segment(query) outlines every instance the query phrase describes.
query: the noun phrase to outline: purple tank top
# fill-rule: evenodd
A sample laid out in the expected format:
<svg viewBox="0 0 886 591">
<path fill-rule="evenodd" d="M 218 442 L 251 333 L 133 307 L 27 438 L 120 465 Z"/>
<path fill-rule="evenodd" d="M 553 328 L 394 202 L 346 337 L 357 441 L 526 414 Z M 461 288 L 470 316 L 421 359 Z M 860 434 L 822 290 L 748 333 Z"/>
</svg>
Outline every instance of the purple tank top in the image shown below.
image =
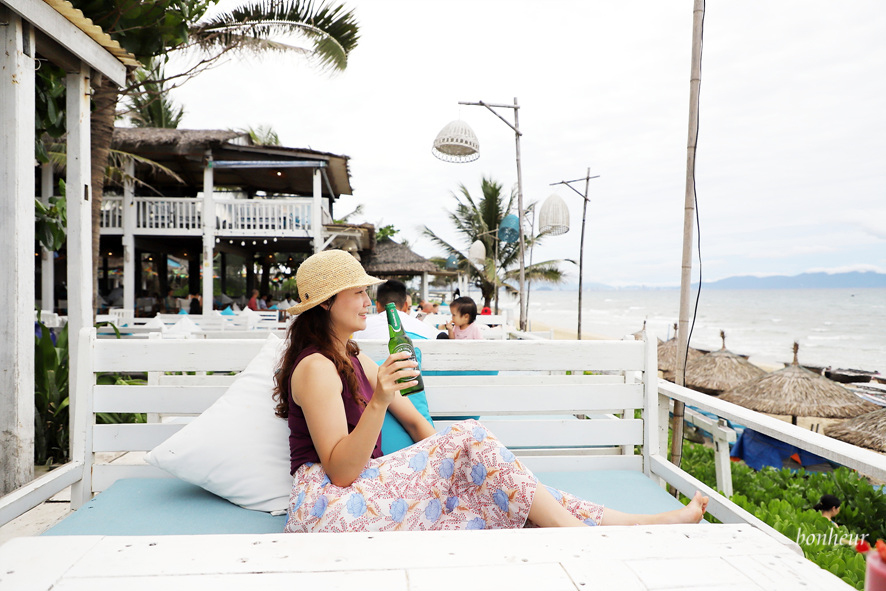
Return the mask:
<svg viewBox="0 0 886 591">
<path fill-rule="evenodd" d="M 286 382 L 289 410 L 288 416 L 291 471 L 291 475 L 303 464 L 308 462 L 319 463 L 320 459 L 311 438 L 303 411 L 293 400 L 291 389 L 291 383 L 292 373 L 300 362 L 309 355 L 319 351 L 313 346 L 307 348 L 299 354 L 291 372 Z M 342 389 L 341 394 L 347 421 L 348 433 L 352 432 L 356 426 L 365 408 L 354 401 L 345 378 L 341 375 Z M 367 402 L 371 399 L 373 390 L 358 358 L 350 357 L 351 363 L 354 368 L 360 389 L 360 393 Z M 380 434 L 371 455 L 372 458 L 382 457 Z"/>
</svg>

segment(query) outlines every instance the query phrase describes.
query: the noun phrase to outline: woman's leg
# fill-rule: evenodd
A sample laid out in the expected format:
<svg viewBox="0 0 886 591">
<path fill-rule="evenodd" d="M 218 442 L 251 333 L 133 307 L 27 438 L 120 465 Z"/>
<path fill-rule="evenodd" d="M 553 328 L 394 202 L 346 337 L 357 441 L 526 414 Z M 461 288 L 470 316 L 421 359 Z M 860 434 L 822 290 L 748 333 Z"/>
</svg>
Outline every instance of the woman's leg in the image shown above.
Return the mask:
<svg viewBox="0 0 886 591">
<path fill-rule="evenodd" d="M 665 524 L 697 523 L 701 520 L 705 513 L 709 498 L 697 491 L 689 504 L 680 509 L 654 514 L 632 514 L 620 512 L 609 508 L 604 508 L 601 525 L 642 525 Z"/>
<path fill-rule="evenodd" d="M 539 491 L 543 490 L 548 493 L 555 503 L 564 509 L 580 523 L 587 525 L 636 525 L 690 523 L 697 523 L 703 516 L 709 499 L 696 492 L 695 496 L 688 505 L 680 509 L 654 514 L 634 514 L 626 513 L 605 507 L 547 486 L 540 486 Z M 545 504 L 546 511 L 540 517 L 562 521 L 562 513 L 548 517 L 553 509 Z M 531 511 L 530 519 L 537 525 L 544 526 L 533 518 L 535 514 Z M 567 524 L 573 523 L 567 520 Z"/>
</svg>

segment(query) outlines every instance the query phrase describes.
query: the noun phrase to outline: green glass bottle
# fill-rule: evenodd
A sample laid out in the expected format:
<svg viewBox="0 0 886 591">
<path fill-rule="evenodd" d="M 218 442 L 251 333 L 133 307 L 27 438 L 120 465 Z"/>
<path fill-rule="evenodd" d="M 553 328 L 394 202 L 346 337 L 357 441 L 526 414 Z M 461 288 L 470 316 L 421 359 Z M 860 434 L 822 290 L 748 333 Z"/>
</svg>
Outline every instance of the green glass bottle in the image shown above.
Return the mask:
<svg viewBox="0 0 886 591">
<path fill-rule="evenodd" d="M 415 350 L 412 341 L 406 334 L 402 326 L 398 312 L 394 303 L 388 303 L 386 306 L 386 312 L 390 338 L 388 345 L 390 354 L 406 351 L 410 354 L 408 359 L 415 361 L 416 357 Z M 401 395 L 406 396 L 417 393 L 422 392 L 424 388 L 423 382 L 421 374 L 415 377 L 407 377 L 399 379 L 397 383 L 403 383 L 411 381 L 415 379 L 419 382 L 414 386 L 400 391 Z"/>
</svg>

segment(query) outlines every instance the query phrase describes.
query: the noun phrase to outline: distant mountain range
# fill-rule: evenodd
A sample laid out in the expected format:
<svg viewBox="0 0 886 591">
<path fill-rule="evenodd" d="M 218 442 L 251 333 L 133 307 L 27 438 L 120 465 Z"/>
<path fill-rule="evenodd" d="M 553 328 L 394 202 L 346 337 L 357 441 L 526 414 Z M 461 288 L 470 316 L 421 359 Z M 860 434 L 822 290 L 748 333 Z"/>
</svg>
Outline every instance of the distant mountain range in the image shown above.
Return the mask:
<svg viewBox="0 0 886 591">
<path fill-rule="evenodd" d="M 821 272 L 819 273 L 806 273 L 794 276 L 769 276 L 765 277 L 745 276 L 731 277 L 712 282 L 704 282 L 703 287 L 711 289 L 795 289 L 818 288 L 869 288 L 886 287 L 886 275 L 874 272 L 850 272 L 829 274 Z"/>
<path fill-rule="evenodd" d="M 849 272 L 832 274 L 820 272 L 821 273 L 805 273 L 794 276 L 768 276 L 764 277 L 748 276 L 737 276 L 709 282 L 704 282 L 703 287 L 707 289 L 790 289 L 829 288 L 886 288 L 886 274 L 871 272 Z M 584 289 L 591 291 L 622 289 L 675 289 L 680 286 L 658 287 L 635 286 L 620 288 L 598 283 L 584 283 Z M 577 290 L 578 285 L 574 283 L 554 286 L 542 284 L 532 290 L 543 291 L 553 290 L 564 291 L 572 291 Z M 697 283 L 693 283 L 693 288 L 697 287 Z"/>
</svg>

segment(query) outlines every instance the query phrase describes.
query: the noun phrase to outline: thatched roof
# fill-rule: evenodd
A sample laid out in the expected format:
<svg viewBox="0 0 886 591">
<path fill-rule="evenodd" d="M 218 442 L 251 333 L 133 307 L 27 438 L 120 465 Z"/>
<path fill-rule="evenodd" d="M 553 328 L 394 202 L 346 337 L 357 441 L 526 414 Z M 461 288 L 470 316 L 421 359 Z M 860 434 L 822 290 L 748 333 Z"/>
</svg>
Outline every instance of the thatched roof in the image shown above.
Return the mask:
<svg viewBox="0 0 886 591">
<path fill-rule="evenodd" d="M 720 351 L 715 351 L 692 360 L 687 364 L 686 373 L 686 386 L 709 394 L 719 394 L 726 390 L 730 390 L 746 382 L 760 377 L 766 374 L 764 370 L 752 364 L 744 358 L 727 350 L 725 344 L 725 332 L 721 330 L 722 347 Z"/>
<path fill-rule="evenodd" d="M 126 128 L 116 127 L 113 132 L 113 144 L 122 148 L 137 148 L 166 146 L 182 153 L 186 153 L 195 149 L 205 149 L 213 147 L 217 147 L 229 142 L 242 145 L 253 145 L 248 133 L 229 130 L 196 130 L 157 128 Z"/>
<path fill-rule="evenodd" d="M 666 342 L 659 343 L 657 348 L 658 362 L 658 369 L 663 372 L 664 379 L 674 381 L 677 364 L 677 349 L 678 345 L 677 330 L 677 325 L 675 322 L 674 327 L 674 337 Z M 689 347 L 688 361 L 691 361 L 704 355 L 703 351 Z"/>
<path fill-rule="evenodd" d="M 772 414 L 828 418 L 850 418 L 876 410 L 877 406 L 872 403 L 864 401 L 844 387 L 800 366 L 797 359 L 798 344 L 794 342 L 794 358 L 792 364 L 782 369 L 741 385 L 723 394 L 722 399 L 756 411 Z"/>
<path fill-rule="evenodd" d="M 146 128 L 118 128 L 114 128 L 112 146 L 116 150 L 132 154 L 159 164 L 175 173 L 177 178 L 161 172 L 141 162 L 136 161 L 136 176 L 162 195 L 179 196 L 195 195 L 202 190 L 206 151 L 211 150 L 213 161 L 255 161 L 282 163 L 310 161 L 321 162 L 325 179 L 321 186 L 322 196 L 336 199 L 341 195 L 352 195 L 348 165 L 349 157 L 310 149 L 254 145 L 248 133 L 228 130 L 201 130 Z M 309 195 L 313 193 L 313 168 L 276 167 L 270 165 L 256 168 L 231 168 L 218 166 L 214 168 L 214 185 L 219 188 L 232 188 L 251 193 L 263 191 L 269 194 Z"/>
<path fill-rule="evenodd" d="M 882 452 L 886 452 L 886 408 L 880 407 L 880 409 L 851 419 L 830 425 L 824 431 L 826 435 L 852 444 Z"/>
<path fill-rule="evenodd" d="M 389 239 L 378 241 L 371 253 L 363 263 L 366 272 L 372 275 L 381 276 L 402 276 L 417 275 L 426 272 L 432 273 L 440 270 L 437 265 L 415 253 L 406 246 Z"/>
</svg>

